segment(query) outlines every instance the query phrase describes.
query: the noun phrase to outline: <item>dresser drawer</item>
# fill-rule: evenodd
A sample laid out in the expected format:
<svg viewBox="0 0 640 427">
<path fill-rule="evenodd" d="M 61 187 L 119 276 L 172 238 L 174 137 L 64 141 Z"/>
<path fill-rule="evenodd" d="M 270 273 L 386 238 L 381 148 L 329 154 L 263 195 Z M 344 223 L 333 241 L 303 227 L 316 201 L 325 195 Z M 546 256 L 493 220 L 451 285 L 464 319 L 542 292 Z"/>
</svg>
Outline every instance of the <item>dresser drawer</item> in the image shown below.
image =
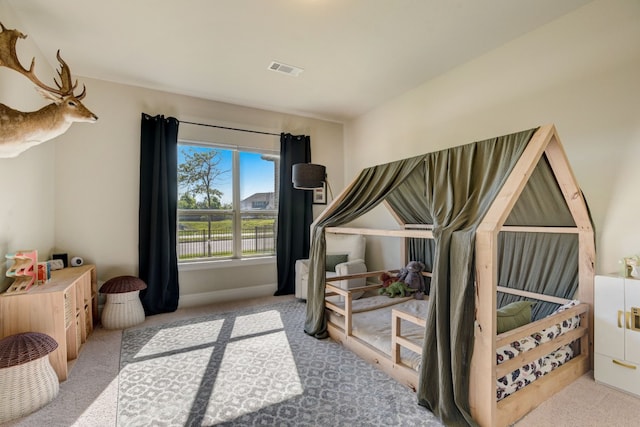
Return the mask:
<svg viewBox="0 0 640 427">
<path fill-rule="evenodd" d="M 633 394 L 640 396 L 640 365 L 624 360 L 618 360 L 602 354 L 594 353 L 594 377 L 596 381 L 603 383 Z"/>
</svg>

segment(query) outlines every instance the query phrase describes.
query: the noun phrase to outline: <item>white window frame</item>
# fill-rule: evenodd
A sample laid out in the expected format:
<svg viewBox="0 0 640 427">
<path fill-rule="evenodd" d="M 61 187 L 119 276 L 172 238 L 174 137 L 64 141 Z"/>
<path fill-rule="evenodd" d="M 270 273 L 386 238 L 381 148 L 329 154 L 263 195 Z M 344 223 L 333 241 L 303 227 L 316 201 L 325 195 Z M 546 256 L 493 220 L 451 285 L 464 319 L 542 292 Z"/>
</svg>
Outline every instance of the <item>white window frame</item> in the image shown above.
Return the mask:
<svg viewBox="0 0 640 427">
<path fill-rule="evenodd" d="M 232 216 L 232 223 L 233 251 L 230 257 L 205 257 L 193 259 L 178 260 L 180 270 L 188 271 L 211 267 L 224 267 L 240 265 L 245 266 L 271 263 L 275 262 L 275 252 L 276 238 L 274 234 L 274 255 L 242 256 L 242 215 L 248 213 L 255 213 L 255 210 L 240 210 L 241 203 L 240 186 L 240 156 L 241 152 L 250 153 L 265 154 L 280 157 L 280 151 L 269 149 L 210 142 L 197 141 L 180 138 L 177 146 L 191 146 L 232 151 L 232 210 L 223 209 L 187 210 L 178 209 L 177 213 L 178 223 L 181 214 L 196 213 L 221 213 Z M 259 212 L 274 215 L 277 227 L 278 208 L 268 210 L 259 210 Z M 277 204 L 279 188 L 274 189 Z"/>
</svg>

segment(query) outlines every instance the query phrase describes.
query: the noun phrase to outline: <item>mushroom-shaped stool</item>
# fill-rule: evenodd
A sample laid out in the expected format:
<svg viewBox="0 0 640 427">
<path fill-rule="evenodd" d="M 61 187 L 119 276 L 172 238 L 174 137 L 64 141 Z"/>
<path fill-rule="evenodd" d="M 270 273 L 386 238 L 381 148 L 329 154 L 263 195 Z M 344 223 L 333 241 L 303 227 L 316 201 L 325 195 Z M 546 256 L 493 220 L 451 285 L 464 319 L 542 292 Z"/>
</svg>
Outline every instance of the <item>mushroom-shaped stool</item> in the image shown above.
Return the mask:
<svg viewBox="0 0 640 427">
<path fill-rule="evenodd" d="M 0 340 L 0 393 L 0 424 L 10 420 L 24 416 L 46 405 L 56 397 L 59 391 L 59 383 L 58 378 L 47 356 L 58 347 L 57 342 L 48 335 L 36 332 L 27 332 L 9 336 Z"/>
<path fill-rule="evenodd" d="M 106 295 L 106 301 L 102 312 L 101 319 L 103 327 L 107 329 L 124 329 L 142 323 L 145 318 L 145 313 L 139 297 L 139 292 L 147 287 L 144 281 L 137 277 L 133 276 L 119 276 L 108 280 L 101 286 L 100 292 Z"/>
</svg>

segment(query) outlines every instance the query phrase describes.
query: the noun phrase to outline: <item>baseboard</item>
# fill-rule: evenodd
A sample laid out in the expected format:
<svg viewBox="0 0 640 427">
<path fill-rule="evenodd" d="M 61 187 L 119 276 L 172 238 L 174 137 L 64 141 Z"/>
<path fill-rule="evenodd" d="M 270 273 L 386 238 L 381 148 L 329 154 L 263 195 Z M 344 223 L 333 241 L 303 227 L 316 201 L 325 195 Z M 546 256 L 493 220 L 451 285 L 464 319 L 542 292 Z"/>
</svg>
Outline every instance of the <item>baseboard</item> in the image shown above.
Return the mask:
<svg viewBox="0 0 640 427">
<path fill-rule="evenodd" d="M 210 304 L 214 303 L 239 300 L 251 298 L 273 296 L 277 289 L 277 284 L 270 284 L 239 288 L 213 291 L 201 293 L 193 294 L 180 295 L 178 308 L 192 307 Z"/>
</svg>

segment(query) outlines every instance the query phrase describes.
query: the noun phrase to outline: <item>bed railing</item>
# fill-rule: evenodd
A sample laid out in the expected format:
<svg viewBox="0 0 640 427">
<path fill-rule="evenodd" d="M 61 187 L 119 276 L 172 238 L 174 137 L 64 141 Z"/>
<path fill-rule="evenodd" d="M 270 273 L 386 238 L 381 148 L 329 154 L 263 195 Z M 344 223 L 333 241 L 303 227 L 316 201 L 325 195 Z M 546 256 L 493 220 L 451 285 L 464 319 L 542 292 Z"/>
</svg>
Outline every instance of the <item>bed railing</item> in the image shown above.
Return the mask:
<svg viewBox="0 0 640 427">
<path fill-rule="evenodd" d="M 418 379 L 417 371 L 402 363 L 394 363 L 389 356 L 353 335 L 353 320 L 352 316 L 353 302 L 352 292 L 375 291 L 383 286 L 379 284 L 371 284 L 366 286 L 344 290 L 328 282 L 355 278 L 351 276 L 334 277 L 326 279 L 325 293 L 325 308 L 340 315 L 344 323 L 340 325 L 331 321 L 327 321 L 327 328 L 331 337 L 336 341 L 360 356 L 363 360 L 378 367 L 392 377 L 412 390 L 417 391 Z M 344 305 L 335 303 L 326 299 L 328 297 L 337 295 L 342 296 Z M 365 277 L 378 275 L 382 272 L 361 273 Z"/>
<path fill-rule="evenodd" d="M 576 306 L 544 318 L 525 326 L 498 335 L 496 345 L 501 346 L 522 338 L 576 316 L 580 316 L 580 326 L 561 335 L 557 335 L 554 339 L 516 357 L 517 362 L 508 361 L 496 366 L 496 378 L 501 378 L 509 368 L 519 364 L 522 366 L 534 360 L 536 356 L 540 354 L 544 355 L 566 344 L 572 343 L 574 354 L 573 358 L 551 372 L 539 378 L 534 382 L 497 402 L 496 425 L 509 425 L 519 419 L 560 390 L 570 382 L 587 372 L 590 366 L 589 337 L 589 304 L 583 303 Z M 508 364 L 511 366 L 501 367 Z"/>
<path fill-rule="evenodd" d="M 527 364 L 533 362 L 567 344 L 574 343 L 574 358 L 558 369 L 577 364 L 589 363 L 588 338 L 589 325 L 588 320 L 589 305 L 583 303 L 526 325 L 509 331 L 496 336 L 496 348 L 504 346 L 556 325 L 576 316 L 580 316 L 580 326 L 555 337 L 547 342 L 541 344 L 533 349 L 521 353 L 517 356 L 496 366 L 494 381 Z M 419 354 L 422 354 L 422 346 L 402 335 L 402 320 L 407 321 L 423 327 L 427 324 L 425 319 L 409 314 L 397 309 L 392 309 L 392 362 L 400 364 L 400 351 L 401 346 Z M 513 400 L 514 393 L 498 403 L 500 407 L 508 407 Z M 524 391 L 526 387 L 518 391 Z"/>
<path fill-rule="evenodd" d="M 353 293 L 359 293 L 362 291 L 372 291 L 381 288 L 382 284 L 371 283 L 361 287 L 356 287 L 345 290 L 330 284 L 333 282 L 352 279 L 378 277 L 383 273 L 397 273 L 401 270 L 382 270 L 378 271 L 372 271 L 361 273 L 356 273 L 347 275 L 330 277 L 325 278 L 325 303 L 325 307 L 345 317 L 345 323 L 344 327 L 345 335 L 352 335 L 352 320 L 351 316 L 352 312 Z M 327 297 L 337 295 L 342 296 L 344 300 L 344 307 L 339 306 L 326 299 Z M 421 272 L 425 276 L 431 276 L 431 272 Z"/>
<path fill-rule="evenodd" d="M 580 304 L 576 306 L 515 329 L 497 335 L 496 340 L 496 348 L 502 347 L 520 339 L 524 338 L 576 316 L 581 316 L 580 326 L 563 334 L 557 336 L 547 342 L 541 344 L 533 349 L 521 353 L 517 356 L 496 366 L 496 378 L 500 378 L 505 375 L 552 352 L 557 349 L 565 345 L 581 340 L 580 347 L 576 353 L 584 353 L 588 354 L 586 341 L 586 337 L 588 332 L 588 324 L 587 315 L 589 307 L 587 304 Z"/>
<path fill-rule="evenodd" d="M 400 356 L 401 347 L 406 348 L 418 354 L 422 354 L 422 342 L 418 342 L 411 340 L 404 336 L 402 336 L 401 329 L 402 320 L 408 321 L 422 327 L 426 327 L 426 319 L 404 312 L 398 309 L 392 309 L 392 320 L 391 353 L 392 361 L 397 364 L 402 364 Z"/>
<path fill-rule="evenodd" d="M 381 275 L 380 271 L 372 272 L 361 273 L 344 276 L 339 276 L 328 278 L 326 278 L 325 293 L 325 307 L 343 316 L 344 318 L 344 335 L 348 336 L 352 335 L 352 309 L 353 297 L 351 293 L 374 290 L 379 288 L 383 285 L 377 284 L 371 284 L 361 287 L 351 288 L 347 290 L 337 287 L 329 283 L 329 282 L 368 277 L 375 277 Z M 326 297 L 334 296 L 336 295 L 342 296 L 344 300 L 344 307 L 341 307 L 326 299 Z"/>
<path fill-rule="evenodd" d="M 494 349 L 508 345 L 578 316 L 580 320 L 579 326 L 568 330 L 517 355 L 513 358 L 498 364 L 494 353 L 492 370 L 494 401 L 496 411 L 495 425 L 504 426 L 512 424 L 538 405 L 588 370 L 590 365 L 589 346 L 589 304 L 582 303 L 510 331 L 495 336 Z M 400 356 L 402 347 L 417 354 L 422 354 L 422 343 L 403 334 L 403 322 L 410 322 L 424 329 L 427 319 L 404 312 L 400 309 L 391 309 L 391 355 L 383 355 L 352 335 L 353 292 L 369 291 L 379 289 L 381 284 L 372 284 L 362 287 L 344 290 L 331 284 L 331 282 L 360 277 L 377 277 L 381 272 L 377 271 L 326 279 L 326 296 L 338 295 L 343 297 L 343 302 L 337 303 L 325 299 L 325 308 L 341 315 L 345 325 L 328 324 L 332 337 L 354 351 L 367 361 L 378 366 L 400 382 L 415 390 L 418 383 L 418 372 L 404 363 Z M 567 344 L 571 345 L 574 354 L 572 358 L 549 373 L 538 378 L 532 383 L 497 401 L 497 380 L 510 373 L 557 350 Z M 568 300 L 532 293 L 519 296 L 564 304 Z"/>
</svg>

